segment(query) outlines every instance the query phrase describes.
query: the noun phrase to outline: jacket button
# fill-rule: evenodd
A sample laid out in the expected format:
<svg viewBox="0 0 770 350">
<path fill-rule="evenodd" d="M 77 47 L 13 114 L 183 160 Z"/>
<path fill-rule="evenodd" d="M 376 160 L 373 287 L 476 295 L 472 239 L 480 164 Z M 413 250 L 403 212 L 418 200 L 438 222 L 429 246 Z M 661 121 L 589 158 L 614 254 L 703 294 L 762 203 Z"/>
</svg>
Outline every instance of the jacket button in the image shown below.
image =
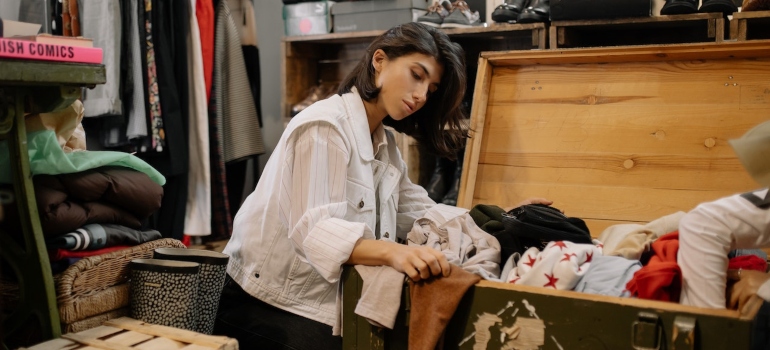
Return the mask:
<svg viewBox="0 0 770 350">
<path fill-rule="evenodd" d="M 361 200 L 358 205 L 360 207 L 358 208 L 363 208 L 365 204 L 363 200 Z"/>
<path fill-rule="evenodd" d="M 385 238 L 389 238 L 389 233 L 387 232 L 385 232 L 384 236 Z"/>
</svg>

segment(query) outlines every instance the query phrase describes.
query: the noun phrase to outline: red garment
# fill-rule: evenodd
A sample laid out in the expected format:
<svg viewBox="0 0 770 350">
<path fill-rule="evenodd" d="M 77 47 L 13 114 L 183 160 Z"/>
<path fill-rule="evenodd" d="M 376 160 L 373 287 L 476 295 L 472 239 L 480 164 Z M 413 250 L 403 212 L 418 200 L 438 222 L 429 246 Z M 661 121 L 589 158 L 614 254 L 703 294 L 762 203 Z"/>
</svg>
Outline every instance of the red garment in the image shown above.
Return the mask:
<svg viewBox="0 0 770 350">
<path fill-rule="evenodd" d="M 49 250 L 49 257 L 50 261 L 58 261 L 67 258 L 84 258 L 108 253 L 124 249 L 130 248 L 133 246 L 127 246 L 118 246 L 108 247 L 100 249 L 94 250 L 80 250 L 74 251 L 70 250 L 62 249 Z"/>
<path fill-rule="evenodd" d="M 764 272 L 767 270 L 767 261 L 755 255 L 746 255 L 732 258 L 729 261 L 728 269 L 739 269 L 754 270 Z"/>
<path fill-rule="evenodd" d="M 677 263 L 677 256 L 679 245 L 678 237 L 679 235 L 678 230 L 658 238 L 652 245 L 654 255 L 650 259 L 647 265 L 635 273 L 632 279 L 627 283 L 626 288 L 632 295 L 642 299 L 647 299 L 678 302 L 680 296 L 682 280 L 681 270 Z"/>
<path fill-rule="evenodd" d="M 196 0 L 196 18 L 199 26 L 203 64 L 205 87 L 207 101 L 209 102 L 212 88 L 214 52 L 215 24 L 215 12 L 212 0 Z"/>
</svg>

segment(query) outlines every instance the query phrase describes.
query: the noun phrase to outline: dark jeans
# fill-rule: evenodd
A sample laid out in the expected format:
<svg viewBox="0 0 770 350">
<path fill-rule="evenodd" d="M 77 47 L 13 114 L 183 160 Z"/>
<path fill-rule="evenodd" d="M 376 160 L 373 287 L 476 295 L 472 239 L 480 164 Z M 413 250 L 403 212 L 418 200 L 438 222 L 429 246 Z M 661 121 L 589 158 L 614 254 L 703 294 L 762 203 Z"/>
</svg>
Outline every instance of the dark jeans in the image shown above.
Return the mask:
<svg viewBox="0 0 770 350">
<path fill-rule="evenodd" d="M 244 291 L 228 276 L 221 298 L 214 331 L 214 335 L 223 335 L 239 340 L 239 349 L 290 349 L 295 350 L 342 349 L 342 338 L 338 336 L 332 336 L 332 327 L 274 307 L 250 295 Z"/>
</svg>

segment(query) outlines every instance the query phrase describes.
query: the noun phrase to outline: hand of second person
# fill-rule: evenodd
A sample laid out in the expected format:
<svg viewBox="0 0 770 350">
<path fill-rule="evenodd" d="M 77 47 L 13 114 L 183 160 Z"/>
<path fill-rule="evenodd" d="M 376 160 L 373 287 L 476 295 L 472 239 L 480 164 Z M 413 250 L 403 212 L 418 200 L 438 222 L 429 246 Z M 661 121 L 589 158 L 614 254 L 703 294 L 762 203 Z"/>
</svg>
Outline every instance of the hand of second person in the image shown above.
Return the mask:
<svg viewBox="0 0 770 350">
<path fill-rule="evenodd" d="M 550 206 L 554 202 L 545 198 L 533 197 L 534 198 L 529 198 L 517 204 L 516 206 L 504 208 L 505 211 L 507 212 L 515 208 L 517 208 L 524 205 L 535 204 L 539 204 L 546 205 Z"/>
<path fill-rule="evenodd" d="M 728 285 L 727 296 L 728 308 L 733 309 L 741 310 L 752 296 L 756 294 L 759 289 L 766 281 L 770 280 L 770 275 L 763 272 L 751 270 L 728 270 L 728 279 L 737 281 L 729 287 Z"/>
<path fill-rule="evenodd" d="M 392 251 L 390 259 L 390 266 L 400 272 L 404 273 L 415 282 L 439 275 L 448 276 L 450 272 L 450 265 L 443 253 L 435 249 L 423 246 L 407 246 L 403 245 Z"/>
</svg>

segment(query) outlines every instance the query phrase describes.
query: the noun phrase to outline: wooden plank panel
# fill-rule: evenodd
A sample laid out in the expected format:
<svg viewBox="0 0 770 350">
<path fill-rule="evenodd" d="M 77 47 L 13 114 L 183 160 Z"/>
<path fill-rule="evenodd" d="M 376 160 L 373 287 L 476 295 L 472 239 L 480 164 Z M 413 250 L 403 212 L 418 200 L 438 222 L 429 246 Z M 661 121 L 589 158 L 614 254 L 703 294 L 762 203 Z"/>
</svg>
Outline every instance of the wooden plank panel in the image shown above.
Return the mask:
<svg viewBox="0 0 770 350">
<path fill-rule="evenodd" d="M 503 66 L 552 65 L 561 64 L 600 63 L 653 62 L 724 59 L 759 58 L 767 58 L 770 53 L 770 46 L 767 41 L 739 41 L 737 42 L 723 42 L 719 44 L 709 43 L 700 43 L 669 45 L 654 45 L 584 48 L 578 49 L 558 49 L 546 50 L 485 52 L 482 57 L 489 59 L 490 64 L 497 67 Z"/>
<path fill-rule="evenodd" d="M 490 94 L 489 88 L 493 69 L 489 64 L 487 59 L 480 57 L 478 60 L 478 69 L 476 79 L 471 113 L 470 128 L 475 136 L 467 140 L 461 177 L 457 203 L 458 207 L 470 208 L 473 197 L 475 181 L 469 180 L 478 178 L 476 173 L 479 162 L 479 155 L 482 149 L 482 143 L 484 132 L 485 117 L 487 113 L 488 98 Z"/>
<path fill-rule="evenodd" d="M 623 187 L 568 185 L 552 183 L 521 182 L 515 183 L 492 182 L 476 179 L 476 192 L 473 199 L 474 203 L 496 204 L 502 207 L 518 203 L 522 198 L 544 197 L 554 201 L 554 206 L 565 211 L 567 215 L 581 218 L 585 220 L 590 219 L 642 222 L 647 222 L 678 211 L 689 211 L 699 203 L 733 194 L 733 191 L 681 190 Z"/>
<path fill-rule="evenodd" d="M 770 109 L 770 60 L 733 60 L 740 62 L 718 61 L 621 63 L 610 66 L 599 64 L 548 65 L 519 68 L 495 68 L 491 87 L 485 127 L 489 132 L 484 143 L 494 147 L 483 151 L 499 152 L 520 145 L 522 151 L 571 150 L 578 144 L 581 151 L 602 151 L 609 141 L 612 150 L 630 152 L 650 152 L 654 150 L 662 154 L 688 147 L 684 153 L 689 154 L 697 150 L 732 156 L 732 151 L 724 141 L 739 136 L 749 128 L 764 120 Z M 512 140 L 519 141 L 511 146 Z"/>
<path fill-rule="evenodd" d="M 544 102 L 569 102 L 571 97 L 586 94 L 604 94 L 596 97 L 614 97 L 621 102 L 629 100 L 638 104 L 647 104 L 650 98 L 657 98 L 661 101 L 678 104 L 704 101 L 708 103 L 735 103 L 731 97 L 721 96 L 745 85 L 757 84 L 766 87 L 770 60 L 743 60 L 738 67 L 731 66 L 730 61 L 647 62 L 615 64 L 610 68 L 602 64 L 589 64 L 523 67 L 518 69 L 506 68 L 499 68 L 495 70 L 494 86 L 499 85 L 500 90 L 492 90 L 492 102 L 498 104 L 530 99 L 538 99 Z M 675 90 L 685 86 L 688 90 Z M 594 104 L 604 102 L 596 100 Z"/>
<path fill-rule="evenodd" d="M 89 329 L 77 333 L 78 335 L 91 338 L 101 338 L 106 336 L 115 334 L 124 331 L 123 329 L 115 327 L 105 326 L 101 326 Z"/>
<path fill-rule="evenodd" d="M 132 346 L 134 345 L 154 338 L 154 336 L 146 334 L 133 331 L 128 331 L 123 333 L 119 334 L 108 339 L 106 341 L 110 343 L 119 344 L 128 346 Z"/>
<path fill-rule="evenodd" d="M 184 348 L 186 344 L 176 341 L 167 338 L 159 337 L 138 345 L 133 348 L 143 350 L 158 350 L 175 349 L 179 349 Z"/>
<path fill-rule="evenodd" d="M 55 339 L 51 340 L 26 348 L 28 350 L 39 350 L 62 349 L 70 349 L 75 348 L 80 346 L 80 345 L 72 341 L 66 339 L 60 338 Z"/>
<path fill-rule="evenodd" d="M 727 141 L 739 137 L 752 127 L 764 121 L 770 113 L 770 109 L 762 113 L 745 113 L 739 116 L 701 117 L 694 116 L 686 117 L 644 115 L 639 117 L 618 115 L 591 115 L 590 112 L 574 114 L 556 114 L 548 117 L 530 113 L 499 113 L 499 109 L 488 114 L 488 119 L 484 128 L 488 130 L 481 141 L 482 153 L 504 153 L 519 152 L 542 153 L 601 153 L 610 152 L 629 158 L 640 155 L 682 155 L 715 158 L 723 157 L 734 158 L 735 154 Z M 534 111 L 538 107 L 526 108 Z"/>
<path fill-rule="evenodd" d="M 748 190 L 758 186 L 742 167 L 736 158 L 701 158 L 669 155 L 624 157 L 615 154 L 549 153 L 523 153 L 518 152 L 505 154 L 487 153 L 481 155 L 477 178 L 487 182 L 516 183 L 536 182 L 591 186 L 613 186 L 683 190 L 736 191 Z"/>
</svg>

